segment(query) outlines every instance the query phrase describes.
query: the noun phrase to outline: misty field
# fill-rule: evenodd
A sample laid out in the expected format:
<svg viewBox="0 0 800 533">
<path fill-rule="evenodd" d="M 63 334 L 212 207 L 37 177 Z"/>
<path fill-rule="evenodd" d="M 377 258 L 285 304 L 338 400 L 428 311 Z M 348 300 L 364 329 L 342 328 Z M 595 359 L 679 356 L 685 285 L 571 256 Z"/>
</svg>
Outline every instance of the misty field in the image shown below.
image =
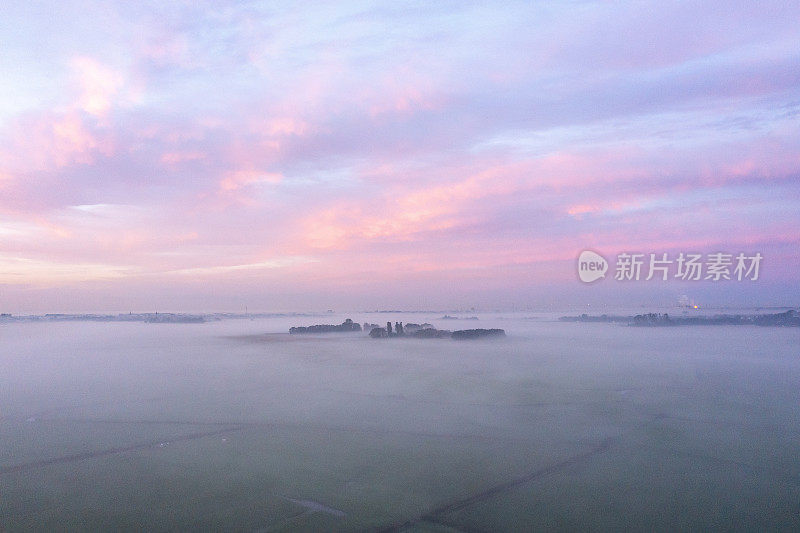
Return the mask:
<svg viewBox="0 0 800 533">
<path fill-rule="evenodd" d="M 370 339 L 364 334 L 289 336 L 288 326 L 342 321 L 346 316 L 222 321 L 202 324 L 96 323 L 11 323 L 0 325 L 0 530 L 78 530 L 389 531 L 674 530 L 800 530 L 800 328 L 716 327 L 633 328 L 610 324 L 575 324 L 522 315 L 482 316 L 480 322 L 442 321 L 433 315 L 353 314 L 358 322 L 431 322 L 442 328 L 497 327 L 507 330 L 506 339 L 481 341 Z"/>
</svg>

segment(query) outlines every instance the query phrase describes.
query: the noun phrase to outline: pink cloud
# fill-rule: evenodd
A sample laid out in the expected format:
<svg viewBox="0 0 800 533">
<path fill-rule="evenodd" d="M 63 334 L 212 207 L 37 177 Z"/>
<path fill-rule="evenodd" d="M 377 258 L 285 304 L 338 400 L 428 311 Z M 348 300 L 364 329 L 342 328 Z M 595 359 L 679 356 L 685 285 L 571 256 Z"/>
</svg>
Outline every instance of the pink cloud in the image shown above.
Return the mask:
<svg viewBox="0 0 800 533">
<path fill-rule="evenodd" d="M 164 153 L 161 157 L 161 162 L 168 165 L 176 165 L 184 162 L 205 159 L 206 154 L 198 151 L 177 151 L 175 152 L 170 152 Z"/>
<path fill-rule="evenodd" d="M 54 121 L 52 125 L 53 134 L 52 141 L 52 157 L 56 166 L 62 167 L 72 164 L 90 164 L 94 161 L 93 152 L 101 146 L 100 141 L 91 133 L 87 129 L 80 118 L 72 112 Z M 105 150 L 107 153 L 110 147 L 106 145 Z"/>
<path fill-rule="evenodd" d="M 19 120 L 6 131 L 10 134 L 5 149 L 0 149 L 0 165 L 11 175 L 45 171 L 76 165 L 90 165 L 96 160 L 97 154 L 110 155 L 114 150 L 112 139 L 94 130 L 84 120 L 80 113 L 73 111 L 58 113 L 46 113 L 36 116 L 25 117 Z"/>
<path fill-rule="evenodd" d="M 385 114 L 396 114 L 406 116 L 410 116 L 419 111 L 428 111 L 440 108 L 445 104 L 445 99 L 438 90 L 434 88 L 436 82 L 430 77 L 425 77 L 416 72 L 410 67 L 402 67 L 388 73 L 371 85 L 369 90 L 363 91 L 358 99 L 368 105 L 370 117 L 377 118 Z"/>
<path fill-rule="evenodd" d="M 80 93 L 76 105 L 85 112 L 98 117 L 104 116 L 114 104 L 114 100 L 117 96 L 124 83 L 123 76 L 118 72 L 102 64 L 93 58 L 83 56 L 73 57 L 70 63 L 77 83 L 80 88 Z"/>
<path fill-rule="evenodd" d="M 278 183 L 284 179 L 282 175 L 278 173 L 255 171 L 257 170 L 236 170 L 228 173 L 219 183 L 220 190 L 225 191 L 235 191 L 250 185 L 260 183 L 269 183 L 273 184 Z"/>
<path fill-rule="evenodd" d="M 477 173 L 465 179 L 431 187 L 422 187 L 409 191 L 404 188 L 391 188 L 373 205 L 345 201 L 313 215 L 301 224 L 305 238 L 310 246 L 324 248 L 347 248 L 359 240 L 390 239 L 411 239 L 416 233 L 442 230 L 453 227 L 457 221 L 452 217 L 463 216 L 464 204 L 489 196 L 507 194 L 515 188 L 513 181 L 498 181 L 497 177 L 510 168 L 500 167 Z"/>
<path fill-rule="evenodd" d="M 270 118 L 260 122 L 255 125 L 256 129 L 263 134 L 271 137 L 278 136 L 285 136 L 289 135 L 300 136 L 305 135 L 310 129 L 309 123 L 299 118 L 285 116 L 281 117 Z"/>
</svg>

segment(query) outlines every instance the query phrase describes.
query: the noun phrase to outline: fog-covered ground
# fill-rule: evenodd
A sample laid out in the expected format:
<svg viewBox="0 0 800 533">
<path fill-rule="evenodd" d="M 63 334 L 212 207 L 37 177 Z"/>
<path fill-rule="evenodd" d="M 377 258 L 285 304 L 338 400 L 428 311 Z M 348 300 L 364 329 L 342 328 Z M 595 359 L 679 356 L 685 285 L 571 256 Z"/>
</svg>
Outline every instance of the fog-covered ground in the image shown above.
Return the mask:
<svg viewBox="0 0 800 533">
<path fill-rule="evenodd" d="M 288 326 L 342 322 L 346 315 L 174 324 L 63 322 L 0 323 L 0 530 L 123 529 L 138 530 L 201 529 L 273 531 L 296 530 L 520 531 L 541 529 L 726 530 L 800 530 L 800 328 L 716 327 L 634 328 L 611 324 L 559 323 L 550 314 L 480 315 L 480 321 L 445 321 L 439 315 L 349 314 L 356 322 L 430 322 L 442 329 L 503 327 L 507 339 L 482 341 L 370 339 L 364 334 L 288 336 Z"/>
</svg>

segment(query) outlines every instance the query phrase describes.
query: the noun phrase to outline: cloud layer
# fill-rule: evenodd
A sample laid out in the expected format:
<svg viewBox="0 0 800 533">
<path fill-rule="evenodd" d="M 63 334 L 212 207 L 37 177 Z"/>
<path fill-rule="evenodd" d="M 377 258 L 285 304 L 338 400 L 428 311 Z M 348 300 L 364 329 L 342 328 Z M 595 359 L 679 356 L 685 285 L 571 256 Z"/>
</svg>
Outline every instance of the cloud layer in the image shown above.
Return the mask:
<svg viewBox="0 0 800 533">
<path fill-rule="evenodd" d="M 20 3 L 5 7 L 0 27 L 5 49 L 0 65 L 8 75 L 0 93 L 0 285 L 9 309 L 50 310 L 77 293 L 76 307 L 139 308 L 167 293 L 174 309 L 257 307 L 432 305 L 525 305 L 542 285 L 575 291 L 574 259 L 583 247 L 607 251 L 761 251 L 770 267 L 763 275 L 773 292 L 797 298 L 800 227 L 800 35 L 800 9 L 788 2 L 629 2 L 503 3 L 503 7 L 456 2 L 386 4 L 371 2 L 285 4 L 250 2 L 62 2 L 52 5 Z M 754 298 L 743 290 L 742 304 Z"/>
</svg>

